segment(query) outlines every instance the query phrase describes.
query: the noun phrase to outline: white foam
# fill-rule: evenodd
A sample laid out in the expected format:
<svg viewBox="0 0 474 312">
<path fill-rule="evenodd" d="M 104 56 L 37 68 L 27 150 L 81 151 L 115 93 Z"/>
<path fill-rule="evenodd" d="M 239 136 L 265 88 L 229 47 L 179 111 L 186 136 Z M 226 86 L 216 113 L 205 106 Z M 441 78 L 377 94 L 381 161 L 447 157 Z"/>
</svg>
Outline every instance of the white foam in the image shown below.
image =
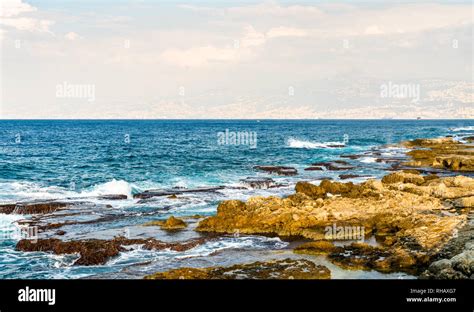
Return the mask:
<svg viewBox="0 0 474 312">
<path fill-rule="evenodd" d="M 469 126 L 465 127 L 451 128 L 449 130 L 454 132 L 465 131 L 472 131 L 474 130 L 474 126 Z"/>
<path fill-rule="evenodd" d="M 113 179 L 113 180 L 105 183 L 96 185 L 92 189 L 88 191 L 84 191 L 78 195 L 83 196 L 96 196 L 111 195 L 118 194 L 127 195 L 128 198 L 132 198 L 133 185 L 123 180 L 117 180 Z"/>
<path fill-rule="evenodd" d="M 363 157 L 365 158 L 361 158 L 360 161 L 360 162 L 365 163 L 375 163 L 377 159 L 373 157 Z"/>
<path fill-rule="evenodd" d="M 288 147 L 293 148 L 315 149 L 320 148 L 334 148 L 345 147 L 345 144 L 342 142 L 314 142 L 302 140 L 300 140 L 293 138 L 288 138 L 287 143 Z"/>
</svg>

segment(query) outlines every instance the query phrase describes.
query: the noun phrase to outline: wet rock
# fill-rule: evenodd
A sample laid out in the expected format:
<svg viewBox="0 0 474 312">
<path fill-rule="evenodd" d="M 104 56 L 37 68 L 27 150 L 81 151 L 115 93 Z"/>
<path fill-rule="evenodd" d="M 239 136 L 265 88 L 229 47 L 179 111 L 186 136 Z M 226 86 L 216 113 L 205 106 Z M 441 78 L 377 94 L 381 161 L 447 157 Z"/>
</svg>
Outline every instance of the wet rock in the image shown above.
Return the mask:
<svg viewBox="0 0 474 312">
<path fill-rule="evenodd" d="M 314 163 L 310 166 L 315 167 L 323 167 L 327 170 L 333 171 L 344 170 L 350 170 L 356 168 L 354 167 L 349 165 L 348 163 L 344 161 L 340 161 L 336 160 L 337 161 L 327 162 L 320 162 Z"/>
<path fill-rule="evenodd" d="M 0 213 L 11 214 L 42 214 L 51 213 L 56 211 L 67 207 L 70 205 L 69 203 L 52 201 L 50 202 L 31 202 L 27 203 L 7 204 L 0 205 Z"/>
<path fill-rule="evenodd" d="M 457 171 L 474 172 L 474 147 L 470 145 L 461 143 L 456 141 L 451 138 L 440 138 L 436 139 L 420 139 L 411 141 L 403 142 L 402 146 L 414 149 L 407 154 L 413 159 L 403 164 L 405 165 L 415 167 L 429 167 L 453 171 Z"/>
<path fill-rule="evenodd" d="M 466 136 L 468 137 L 463 137 L 462 139 L 470 143 L 474 143 L 474 136 Z"/>
<path fill-rule="evenodd" d="M 74 263 L 74 265 L 98 265 L 105 264 L 111 258 L 127 250 L 122 246 L 141 244 L 145 249 L 152 250 L 156 250 L 169 249 L 175 251 L 184 251 L 192 248 L 206 241 L 206 239 L 196 239 L 179 243 L 166 243 L 152 238 L 146 239 L 129 239 L 122 237 L 117 237 L 111 240 L 91 239 L 84 240 L 64 241 L 54 238 L 31 240 L 27 239 L 23 239 L 18 242 L 15 249 L 19 251 L 34 252 L 50 252 L 56 254 L 78 254 L 79 258 Z"/>
<path fill-rule="evenodd" d="M 145 279 L 330 279 L 330 270 L 323 265 L 318 265 L 308 260 L 300 259 L 296 260 L 288 259 L 283 260 L 279 260 L 263 262 L 256 262 L 248 264 L 239 264 L 228 267 L 192 268 L 184 268 L 176 269 L 165 272 L 161 272 L 146 276 Z"/>
<path fill-rule="evenodd" d="M 175 188 L 175 189 L 152 190 L 148 190 L 144 192 L 137 194 L 136 194 L 132 197 L 136 198 L 141 199 L 146 199 L 154 197 L 171 196 L 175 195 L 179 195 L 187 193 L 203 193 L 215 192 L 224 188 L 223 186 L 219 186 L 217 187 L 205 187 L 190 189 Z"/>
<path fill-rule="evenodd" d="M 161 227 L 161 229 L 166 230 L 176 230 L 186 228 L 187 226 L 186 222 L 173 216 L 171 216 L 165 221 L 152 221 L 144 224 L 144 226 L 155 226 L 157 225 Z"/>
<path fill-rule="evenodd" d="M 98 197 L 98 199 L 107 200 L 124 200 L 128 198 L 128 196 L 127 195 L 119 194 L 112 194 L 108 195 L 103 195 Z"/>
<path fill-rule="evenodd" d="M 340 177 L 339 178 L 344 180 L 345 179 L 361 178 L 364 177 L 371 177 L 369 176 L 360 175 L 352 174 L 342 174 L 338 176 Z"/>
<path fill-rule="evenodd" d="M 427 263 L 429 258 L 422 254 L 411 253 L 411 252 L 398 248 L 392 249 L 390 250 L 382 247 L 374 246 L 364 243 L 359 242 L 345 246 L 339 250 L 328 255 L 328 259 L 333 263 L 345 269 L 356 270 L 375 270 L 386 273 L 403 271 L 404 272 L 415 273 L 423 270 Z"/>
<path fill-rule="evenodd" d="M 338 157 L 351 159 L 355 160 L 353 159 L 358 159 L 366 156 L 364 155 L 359 155 L 356 154 L 352 155 L 341 155 Z"/>
<path fill-rule="evenodd" d="M 172 194 L 174 195 L 170 195 L 166 198 L 171 199 L 177 199 L 178 198 L 176 194 Z"/>
<path fill-rule="evenodd" d="M 241 179 L 240 182 L 248 188 L 255 189 L 266 189 L 278 186 L 272 178 L 256 177 L 248 177 L 245 179 Z"/>
<path fill-rule="evenodd" d="M 302 244 L 295 248 L 294 253 L 303 254 L 324 255 L 340 251 L 344 251 L 342 247 L 336 247 L 332 242 L 325 240 L 320 240 L 318 241 L 310 242 Z"/>
<path fill-rule="evenodd" d="M 306 171 L 322 171 L 324 170 L 323 167 L 319 166 L 310 166 L 310 167 L 303 169 Z"/>
<path fill-rule="evenodd" d="M 292 167 L 284 166 L 255 166 L 254 169 L 270 173 L 273 173 L 279 175 L 288 176 L 292 176 L 297 174 L 298 173 L 296 169 Z"/>
</svg>

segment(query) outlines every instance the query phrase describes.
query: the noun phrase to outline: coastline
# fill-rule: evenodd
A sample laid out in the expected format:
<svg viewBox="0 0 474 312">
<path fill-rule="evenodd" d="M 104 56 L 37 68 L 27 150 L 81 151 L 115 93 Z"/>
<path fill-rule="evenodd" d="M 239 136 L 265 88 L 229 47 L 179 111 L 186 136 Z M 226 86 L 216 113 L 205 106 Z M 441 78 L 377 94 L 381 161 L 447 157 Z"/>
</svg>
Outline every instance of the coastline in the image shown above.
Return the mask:
<svg viewBox="0 0 474 312">
<path fill-rule="evenodd" d="M 104 265 L 120 253 L 127 253 L 126 246 L 140 244 L 151 250 L 169 249 L 181 251 L 191 249 L 222 235 L 259 235 L 279 237 L 283 240 L 299 240 L 292 248 L 295 254 L 322 256 L 332 264 L 345 270 L 364 270 L 391 273 L 401 272 L 424 278 L 470 278 L 472 261 L 472 212 L 474 193 L 474 180 L 466 176 L 473 172 L 472 162 L 473 156 L 471 142 L 460 143 L 449 138 L 439 139 L 419 139 L 394 145 L 410 149 L 407 154 L 411 159 L 384 159 L 392 162 L 392 172 L 380 180 L 370 179 L 362 183 L 322 181 L 317 185 L 306 182 L 297 182 L 294 194 L 284 198 L 274 196 L 249 198 L 246 202 L 232 200 L 224 201 L 219 204 L 216 217 L 190 216 L 186 218 L 175 218 L 144 225 L 152 229 L 159 225 L 162 230 L 175 232 L 187 227 L 190 221 L 196 225 L 189 231 L 196 231 L 205 237 L 201 239 L 192 238 L 184 241 L 165 243 L 152 238 L 139 239 L 67 239 L 63 242 L 60 238 L 64 234 L 61 228 L 71 224 L 87 224 L 87 221 L 70 221 L 66 223 L 48 223 L 40 225 L 40 230 L 55 234 L 31 244 L 23 239 L 16 244 L 16 251 L 42 251 L 60 255 L 76 253 L 83 255 L 73 265 Z M 325 266 L 290 258 L 238 264 L 228 267 L 215 266 L 204 268 L 174 269 L 160 273 L 150 274 L 145 278 L 232 278 L 231 271 L 246 271 L 245 278 L 329 278 L 330 270 Z M 36 217 L 20 222 L 30 225 L 39 225 L 42 216 L 62 210 L 66 212 L 71 209 L 71 204 L 53 201 L 40 203 L 0 205 L 0 211 L 9 214 L 31 214 Z M 332 237 L 328 239 L 324 232 L 328 227 L 363 228 L 363 237 Z M 347 165 L 342 159 L 362 157 L 355 155 L 340 155 L 341 162 L 313 164 L 312 168 L 322 166 L 335 171 Z M 272 187 L 267 178 L 250 182 L 253 187 Z M 182 192 L 154 194 L 150 196 L 166 196 L 171 200 L 181 196 Z M 117 201 L 124 199 L 121 194 L 107 196 L 108 200 Z M 297 268 L 293 275 L 281 274 L 292 266 Z M 215 189 L 196 189 L 189 192 L 211 192 Z M 151 192 L 145 192 L 146 196 L 138 194 L 137 198 L 147 198 Z M 263 169 L 271 173 L 281 167 Z M 288 168 L 282 167 L 282 175 L 288 174 Z M 308 270 L 314 274 L 297 275 Z M 243 277 L 235 274 L 234 278 Z M 99 249 L 103 254 L 97 255 Z"/>
</svg>

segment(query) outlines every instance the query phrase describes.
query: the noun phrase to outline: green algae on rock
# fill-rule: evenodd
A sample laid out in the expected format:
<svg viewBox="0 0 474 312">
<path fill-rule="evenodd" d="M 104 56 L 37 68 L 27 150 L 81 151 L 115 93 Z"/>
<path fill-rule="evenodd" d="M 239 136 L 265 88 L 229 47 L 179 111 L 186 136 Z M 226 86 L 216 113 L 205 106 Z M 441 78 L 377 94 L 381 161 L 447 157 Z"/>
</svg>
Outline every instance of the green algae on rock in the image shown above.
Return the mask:
<svg viewBox="0 0 474 312">
<path fill-rule="evenodd" d="M 159 272 L 145 277 L 145 279 L 330 279 L 330 270 L 323 265 L 317 265 L 311 261 L 303 259 L 285 259 L 280 260 L 261 262 L 257 262 L 246 264 L 238 264 L 228 267 L 191 268 L 183 268 L 175 269 L 165 272 Z"/>
</svg>

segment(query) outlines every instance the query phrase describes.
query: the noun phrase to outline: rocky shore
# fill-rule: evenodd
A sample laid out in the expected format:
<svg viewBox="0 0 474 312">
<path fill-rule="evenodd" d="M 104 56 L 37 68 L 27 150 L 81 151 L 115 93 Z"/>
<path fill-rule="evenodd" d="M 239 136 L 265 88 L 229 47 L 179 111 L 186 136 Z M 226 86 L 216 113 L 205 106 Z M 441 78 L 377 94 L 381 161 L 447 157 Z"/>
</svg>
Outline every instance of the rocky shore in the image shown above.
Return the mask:
<svg viewBox="0 0 474 312">
<path fill-rule="evenodd" d="M 458 249 L 458 254 L 449 253 L 450 259 L 439 259 L 450 244 L 455 244 L 459 231 L 469 232 L 472 225 L 470 214 L 474 204 L 474 179 L 461 175 L 443 177 L 432 174 L 424 175 L 413 169 L 394 172 L 385 176 L 381 181 L 371 180 L 359 184 L 335 182 L 324 180 L 318 185 L 300 181 L 295 188 L 295 193 L 286 198 L 272 197 L 253 197 L 246 201 L 232 200 L 221 202 L 216 215 L 200 222 L 197 230 L 202 232 L 276 235 L 282 237 L 301 237 L 314 241 L 295 248 L 296 253 L 324 255 L 333 263 L 347 269 L 362 269 L 386 272 L 408 272 L 430 278 L 474 278 L 474 260 L 472 248 L 474 237 L 472 233 L 465 237 L 466 245 Z M 412 149 L 408 154 L 412 159 L 400 165 L 419 168 L 426 167 L 464 173 L 474 171 L 474 150 L 472 145 L 462 144 L 450 138 L 417 140 L 404 142 L 400 145 Z M 364 239 L 374 237 L 377 243 L 376 247 L 362 241 L 336 246 L 333 241 L 339 238 L 327 233 L 330 228 L 341 229 L 340 241 L 353 241 L 353 229 L 363 229 Z"/>
<path fill-rule="evenodd" d="M 165 220 L 155 220 L 141 225 L 153 231 L 155 225 L 173 235 L 185 231 L 191 231 L 200 237 L 180 242 L 165 242 L 152 238 L 128 238 L 59 240 L 66 232 L 58 228 L 98 223 L 122 218 L 121 214 L 112 214 L 87 220 L 75 221 L 68 220 L 55 223 L 41 216 L 62 212 L 62 216 L 84 213 L 84 206 L 64 202 L 36 202 L 0 205 L 0 213 L 13 214 L 34 214 L 33 219 L 21 221 L 30 225 L 36 225 L 40 231 L 56 231 L 54 235 L 36 240 L 22 239 L 16 244 L 16 250 L 31 252 L 48 252 L 56 254 L 77 254 L 78 258 L 73 265 L 102 265 L 120 253 L 128 250 L 125 246 L 138 245 L 147 250 L 187 251 L 221 235 L 254 235 L 277 236 L 284 240 L 290 239 L 300 241 L 291 247 L 295 254 L 311 257 L 323 257 L 333 264 L 346 270 L 373 270 L 385 273 L 403 272 L 422 278 L 463 279 L 474 278 L 474 228 L 473 224 L 474 192 L 474 146 L 469 143 L 461 143 L 450 138 L 412 140 L 400 143 L 397 147 L 408 148 L 407 159 L 380 159 L 380 162 L 391 163 L 388 174 L 379 180 L 370 179 L 360 183 L 321 180 L 319 184 L 301 181 L 296 184 L 294 193 L 286 197 L 252 197 L 247 200 L 226 200 L 219 203 L 216 215 L 209 217 L 198 217 L 191 229 L 188 223 L 172 216 Z M 186 267 L 147 275 L 147 279 L 324 279 L 331 277 L 330 269 L 307 259 L 282 259 L 203 268 Z M 223 187 L 187 189 L 152 190 L 134 195 L 139 203 L 161 197 L 176 200 L 185 193 L 218 192 Z M 341 155 L 341 160 L 313 163 L 305 171 L 346 171 L 355 168 L 347 160 L 360 159 L 362 155 Z M 245 188 L 268 189 L 281 186 L 271 178 L 254 177 L 241 180 Z M 254 166 L 255 170 L 285 176 L 293 176 L 299 174 L 295 168 L 282 166 Z M 348 172 L 338 176 L 342 180 L 364 177 Z M 114 195 L 107 200 L 124 200 L 126 195 Z M 79 210 L 70 212 L 69 208 Z"/>
</svg>

